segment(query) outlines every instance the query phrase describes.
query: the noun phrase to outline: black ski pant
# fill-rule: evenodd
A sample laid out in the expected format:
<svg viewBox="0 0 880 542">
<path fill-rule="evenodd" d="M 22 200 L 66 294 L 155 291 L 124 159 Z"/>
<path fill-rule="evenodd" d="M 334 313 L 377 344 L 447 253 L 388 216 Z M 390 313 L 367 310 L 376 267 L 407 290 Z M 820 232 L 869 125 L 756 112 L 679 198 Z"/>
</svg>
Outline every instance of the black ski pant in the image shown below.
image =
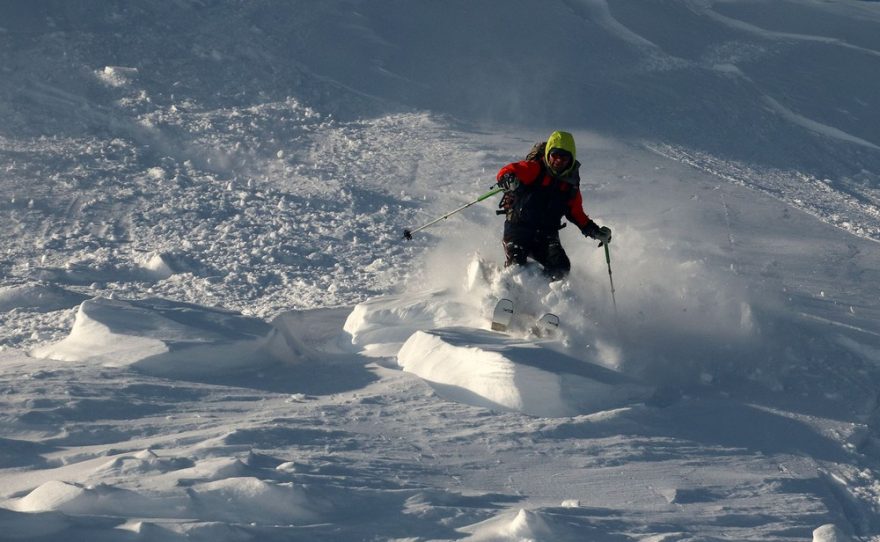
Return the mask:
<svg viewBox="0 0 880 542">
<path fill-rule="evenodd" d="M 515 265 L 525 265 L 529 257 L 541 264 L 544 272 L 552 281 L 559 280 L 568 275 L 571 267 L 571 263 L 560 242 L 558 229 L 550 230 L 542 230 L 523 225 L 505 222 L 503 240 L 506 259 L 505 266 Z"/>
</svg>

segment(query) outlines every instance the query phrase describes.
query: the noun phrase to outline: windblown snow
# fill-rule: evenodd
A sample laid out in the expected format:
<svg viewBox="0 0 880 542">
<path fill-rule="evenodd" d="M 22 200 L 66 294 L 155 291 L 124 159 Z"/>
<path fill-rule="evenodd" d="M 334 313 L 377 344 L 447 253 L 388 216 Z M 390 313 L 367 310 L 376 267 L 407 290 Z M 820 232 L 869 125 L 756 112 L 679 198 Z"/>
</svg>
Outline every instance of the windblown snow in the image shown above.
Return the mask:
<svg viewBox="0 0 880 542">
<path fill-rule="evenodd" d="M 880 3 L 860 0 L 555 0 L 535 2 L 187 1 L 140 3 L 6 2 L 0 6 L 0 278 L 0 540 L 517 541 L 880 541 L 880 295 Z M 403 239 L 403 234 L 466 204 L 492 188 L 495 172 L 557 128 L 576 135 L 586 212 L 614 231 L 609 256 L 570 225 L 559 232 L 573 266 L 568 279 L 548 284 L 537 265 L 504 268 L 495 196 Z M 506 334 L 489 330 L 491 311 L 499 298 L 514 300 L 514 322 Z M 555 334 L 533 327 L 546 311 L 562 320 Z"/>
</svg>

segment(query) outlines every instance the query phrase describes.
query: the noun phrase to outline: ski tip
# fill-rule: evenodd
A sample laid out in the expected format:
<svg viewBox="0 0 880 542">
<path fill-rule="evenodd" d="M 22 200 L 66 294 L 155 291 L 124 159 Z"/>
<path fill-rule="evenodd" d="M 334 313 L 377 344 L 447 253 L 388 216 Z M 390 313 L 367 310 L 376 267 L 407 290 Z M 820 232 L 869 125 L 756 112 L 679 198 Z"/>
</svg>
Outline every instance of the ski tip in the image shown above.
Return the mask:
<svg viewBox="0 0 880 542">
<path fill-rule="evenodd" d="M 491 329 L 494 331 L 499 331 L 506 332 L 508 329 L 514 314 L 514 305 L 511 300 L 504 298 L 498 301 L 494 309 L 492 316 Z"/>
<path fill-rule="evenodd" d="M 549 328 L 558 328 L 560 323 L 560 319 L 557 315 L 550 313 L 545 313 L 539 320 L 540 323 Z"/>
<path fill-rule="evenodd" d="M 546 313 L 536 321 L 531 331 L 533 335 L 542 338 L 552 338 L 556 337 L 559 330 L 560 319 L 557 315 L 550 313 Z"/>
</svg>

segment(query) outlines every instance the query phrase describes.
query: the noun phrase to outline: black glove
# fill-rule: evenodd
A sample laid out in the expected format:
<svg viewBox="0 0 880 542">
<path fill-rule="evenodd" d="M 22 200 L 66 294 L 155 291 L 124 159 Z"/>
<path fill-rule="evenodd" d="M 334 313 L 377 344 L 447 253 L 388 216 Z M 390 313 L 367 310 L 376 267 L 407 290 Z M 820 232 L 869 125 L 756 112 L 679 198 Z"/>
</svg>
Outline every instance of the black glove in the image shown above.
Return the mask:
<svg viewBox="0 0 880 542">
<path fill-rule="evenodd" d="M 506 173 L 498 180 L 497 185 L 502 188 L 506 192 L 511 192 L 516 190 L 520 186 L 520 182 L 518 178 L 512 173 Z"/>
<path fill-rule="evenodd" d="M 600 247 L 605 244 L 609 244 L 611 240 L 611 229 L 605 226 L 600 227 L 596 223 L 591 221 L 588 225 L 583 228 L 582 231 L 585 236 L 593 238 L 600 241 Z"/>
</svg>

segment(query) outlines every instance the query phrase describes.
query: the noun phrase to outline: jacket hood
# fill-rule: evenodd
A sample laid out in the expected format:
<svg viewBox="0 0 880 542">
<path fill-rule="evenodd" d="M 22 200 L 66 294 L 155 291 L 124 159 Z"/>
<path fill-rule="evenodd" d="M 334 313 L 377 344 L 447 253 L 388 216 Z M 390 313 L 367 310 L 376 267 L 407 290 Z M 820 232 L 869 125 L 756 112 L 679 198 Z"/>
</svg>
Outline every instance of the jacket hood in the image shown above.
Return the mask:
<svg viewBox="0 0 880 542">
<path fill-rule="evenodd" d="M 546 144 L 544 158 L 545 164 L 549 164 L 549 154 L 554 149 L 560 149 L 569 152 L 572 156 L 572 160 L 570 166 L 565 171 L 556 173 L 561 177 L 571 172 L 575 165 L 577 159 L 576 148 L 574 138 L 571 133 L 560 131 L 555 131 L 549 137 Z"/>
</svg>

